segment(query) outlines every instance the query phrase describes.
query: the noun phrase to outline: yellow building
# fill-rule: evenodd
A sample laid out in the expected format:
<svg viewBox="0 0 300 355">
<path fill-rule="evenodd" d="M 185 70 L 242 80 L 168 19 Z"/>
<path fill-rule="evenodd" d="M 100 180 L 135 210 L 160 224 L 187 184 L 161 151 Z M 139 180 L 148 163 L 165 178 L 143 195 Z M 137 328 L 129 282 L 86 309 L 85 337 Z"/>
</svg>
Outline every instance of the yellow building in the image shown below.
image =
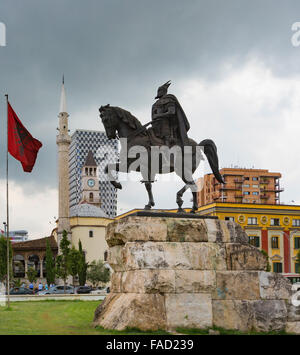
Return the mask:
<svg viewBox="0 0 300 355">
<path fill-rule="evenodd" d="M 219 202 L 205 205 L 200 207 L 197 212 L 201 215 L 210 215 L 217 216 L 222 220 L 232 220 L 241 225 L 248 235 L 250 243 L 259 248 L 264 250 L 268 253 L 272 271 L 277 272 L 281 272 L 290 277 L 300 277 L 300 266 L 296 261 L 297 254 L 300 249 L 300 206 L 294 205 L 276 205 L 258 204 L 218 203 Z"/>
<path fill-rule="evenodd" d="M 87 262 L 101 259 L 106 260 L 108 248 L 105 238 L 106 227 L 112 220 L 104 213 L 102 209 L 94 205 L 84 203 L 74 206 L 70 210 L 70 217 L 71 243 L 77 250 L 79 241 L 81 240 L 83 250 L 85 253 Z M 52 233 L 57 241 L 57 230 L 55 229 Z"/>
</svg>

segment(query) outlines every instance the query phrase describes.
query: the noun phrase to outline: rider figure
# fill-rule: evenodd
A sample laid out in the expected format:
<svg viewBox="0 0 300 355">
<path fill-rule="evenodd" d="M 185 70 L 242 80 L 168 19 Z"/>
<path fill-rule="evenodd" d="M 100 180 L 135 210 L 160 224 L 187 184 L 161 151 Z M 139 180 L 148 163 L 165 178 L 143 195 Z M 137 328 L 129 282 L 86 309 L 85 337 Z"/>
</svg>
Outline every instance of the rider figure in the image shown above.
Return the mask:
<svg viewBox="0 0 300 355">
<path fill-rule="evenodd" d="M 165 145 L 170 146 L 175 144 L 179 144 L 182 146 L 186 145 L 188 140 L 187 133 L 190 127 L 189 123 L 183 110 L 177 99 L 174 95 L 167 94 L 168 88 L 171 83 L 169 81 L 164 84 L 158 88 L 157 95 L 154 99 L 159 99 L 152 105 L 152 124 L 155 135 L 163 139 Z"/>
</svg>

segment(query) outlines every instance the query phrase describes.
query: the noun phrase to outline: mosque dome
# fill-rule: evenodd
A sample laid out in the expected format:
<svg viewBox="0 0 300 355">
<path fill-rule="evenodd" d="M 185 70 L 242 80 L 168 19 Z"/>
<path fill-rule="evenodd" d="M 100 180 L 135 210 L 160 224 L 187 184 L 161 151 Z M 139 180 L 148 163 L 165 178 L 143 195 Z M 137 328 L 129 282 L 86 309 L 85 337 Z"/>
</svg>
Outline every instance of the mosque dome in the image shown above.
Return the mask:
<svg viewBox="0 0 300 355">
<path fill-rule="evenodd" d="M 94 217 L 109 218 L 107 214 L 99 207 L 86 203 L 82 203 L 71 207 L 70 210 L 70 217 Z"/>
</svg>

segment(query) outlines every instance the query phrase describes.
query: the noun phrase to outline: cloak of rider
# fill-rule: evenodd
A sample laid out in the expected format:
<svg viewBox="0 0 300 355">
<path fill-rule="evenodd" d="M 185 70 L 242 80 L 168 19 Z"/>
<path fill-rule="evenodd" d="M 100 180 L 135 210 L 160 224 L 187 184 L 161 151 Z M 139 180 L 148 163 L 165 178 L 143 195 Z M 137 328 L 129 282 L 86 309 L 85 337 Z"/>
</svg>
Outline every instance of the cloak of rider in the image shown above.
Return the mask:
<svg viewBox="0 0 300 355">
<path fill-rule="evenodd" d="M 171 83 L 169 81 L 164 84 L 158 88 L 157 95 L 154 99 L 159 99 L 152 105 L 152 110 L 159 106 L 161 110 L 167 112 L 170 104 L 175 104 L 175 115 L 162 118 L 158 117 L 159 121 L 155 122 L 156 120 L 152 118 L 153 122 L 153 126 L 156 132 L 156 134 L 162 138 L 166 135 L 162 132 L 158 132 L 159 128 L 163 131 L 164 130 L 163 126 L 167 121 L 169 126 L 164 129 L 169 131 L 176 126 L 177 128 L 177 136 L 179 133 L 179 137 L 174 138 L 179 138 L 181 146 L 188 145 L 188 138 L 187 133 L 190 129 L 190 125 L 184 111 L 175 95 L 167 93 L 169 87 Z"/>
</svg>

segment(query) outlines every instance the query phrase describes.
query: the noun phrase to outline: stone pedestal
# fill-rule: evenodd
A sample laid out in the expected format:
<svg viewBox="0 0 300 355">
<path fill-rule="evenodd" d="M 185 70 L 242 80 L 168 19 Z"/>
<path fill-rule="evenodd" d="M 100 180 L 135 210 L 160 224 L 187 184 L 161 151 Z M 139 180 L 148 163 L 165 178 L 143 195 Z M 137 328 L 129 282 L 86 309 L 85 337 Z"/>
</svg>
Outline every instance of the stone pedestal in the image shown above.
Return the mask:
<svg viewBox="0 0 300 355">
<path fill-rule="evenodd" d="M 108 225 L 106 239 L 109 246 L 108 261 L 114 271 L 111 282 L 111 292 L 95 311 L 94 324 L 110 329 L 122 330 L 128 327 L 135 327 L 143 330 L 174 329 L 178 327 L 195 328 L 205 328 L 216 326 L 227 329 L 267 331 L 277 331 L 285 329 L 296 333 L 300 328 L 300 316 L 297 309 L 290 304 L 291 292 L 291 283 L 281 275 L 265 271 L 267 264 L 265 256 L 256 248 L 248 244 L 248 237 L 239 225 L 233 222 L 214 219 L 139 217 L 129 216 Z"/>
</svg>

